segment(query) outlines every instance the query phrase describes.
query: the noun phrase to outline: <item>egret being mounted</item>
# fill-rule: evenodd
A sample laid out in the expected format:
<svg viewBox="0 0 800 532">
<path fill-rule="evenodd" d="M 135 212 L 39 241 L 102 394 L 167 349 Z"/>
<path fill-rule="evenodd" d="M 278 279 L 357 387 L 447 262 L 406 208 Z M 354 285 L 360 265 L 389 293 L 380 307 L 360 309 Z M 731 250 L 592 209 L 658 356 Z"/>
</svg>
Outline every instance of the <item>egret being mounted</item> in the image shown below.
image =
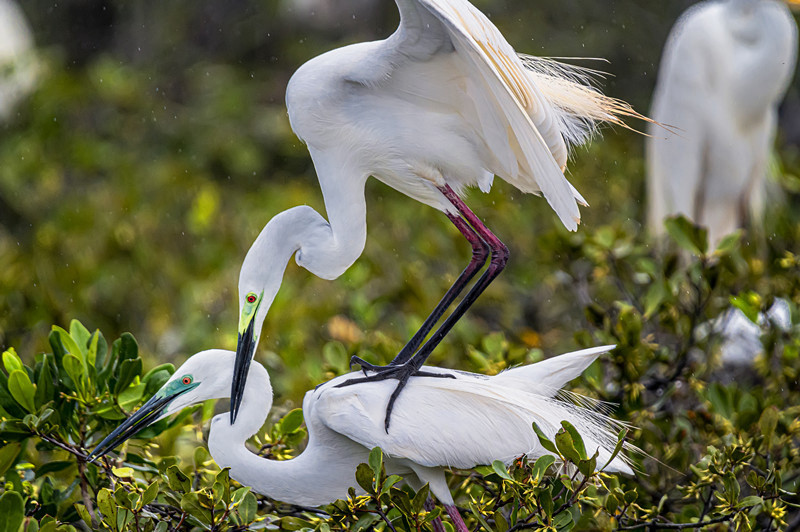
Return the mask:
<svg viewBox="0 0 800 532">
<path fill-rule="evenodd" d="M 663 220 L 668 216 L 682 214 L 707 227 L 712 245 L 716 245 L 724 236 L 742 226 L 750 214 L 757 221 L 764 208 L 763 188 L 777 125 L 777 107 L 787 89 L 795 68 L 797 49 L 797 27 L 785 3 L 773 0 L 728 0 L 702 2 L 685 13 L 673 29 L 662 59 L 652 112 L 653 120 L 676 127 L 678 133 L 665 136 L 663 131 L 653 131 L 647 147 L 648 171 L 648 220 L 652 232 L 658 236 L 664 232 Z M 800 5 L 800 1 L 790 0 L 789 4 Z"/>
<path fill-rule="evenodd" d="M 399 383 L 386 411 L 387 431 L 393 402 L 411 375 L 417 374 L 434 348 L 505 266 L 509 250 L 462 202 L 459 192 L 474 185 L 488 192 L 495 174 L 524 192 L 542 193 L 567 228 L 575 231 L 580 219 L 578 203 L 584 201 L 564 176 L 569 144 L 583 143 L 590 135 L 597 120 L 619 123 L 619 115 L 636 115 L 625 103 L 605 97 L 587 85 L 582 73 L 550 61 L 518 56 L 493 24 L 466 0 L 396 0 L 402 18 L 398 30 L 384 41 L 355 44 L 326 53 L 304 64 L 291 79 L 287 91 L 287 104 L 293 129 L 308 146 L 324 197 L 328 220 L 309 207 L 296 207 L 274 217 L 262 231 L 243 263 L 239 284 L 240 311 L 239 340 L 231 399 L 231 420 L 236 418 L 247 372 L 267 312 L 280 285 L 285 266 L 295 251 L 297 263 L 321 278 L 337 279 L 363 253 L 366 237 L 365 181 L 372 176 L 414 199 L 444 212 L 472 245 L 473 259 L 419 330 L 387 368 L 379 368 L 354 360 L 374 373 L 369 379 L 399 379 Z M 491 256 L 490 265 L 441 327 L 421 349 L 422 342 L 448 308 Z"/>
<path fill-rule="evenodd" d="M 309 438 L 305 451 L 293 460 L 271 461 L 252 453 L 244 443 L 264 425 L 273 400 L 269 376 L 261 364 L 252 365 L 236 422 L 232 424 L 227 414 L 217 415 L 211 422 L 208 444 L 211 455 L 219 467 L 229 467 L 232 478 L 264 495 L 290 504 L 316 506 L 347 498 L 349 487 L 357 487 L 355 472 L 359 463 L 367 462 L 370 449 L 379 446 L 385 451 L 387 474 L 400 474 L 416 489 L 429 482 L 432 494 L 442 502 L 460 532 L 467 531 L 445 481 L 444 468 L 468 469 L 500 460 L 507 464 L 524 454 L 533 459 L 547 453 L 532 428 L 534 421 L 551 440 L 565 419 L 581 433 L 588 454 L 598 453 L 597 466 L 608 464 L 615 446 L 618 423 L 594 411 L 556 398 L 559 388 L 579 375 L 600 355 L 614 346 L 606 346 L 558 356 L 532 365 L 515 368 L 493 377 L 452 371 L 453 379 L 411 379 L 406 393 L 397 400 L 391 436 L 384 431 L 384 406 L 394 387 L 385 381 L 362 383 L 344 388 L 336 386 L 354 375 L 343 375 L 306 394 L 302 405 Z M 180 367 L 156 395 L 96 447 L 91 459 L 99 458 L 153 422 L 201 401 L 228 397 L 233 377 L 233 352 L 213 350 L 196 354 Z M 606 471 L 634 474 L 624 457 L 618 455 L 606 466 Z M 445 373 L 442 369 L 425 367 L 431 373 Z"/>
</svg>

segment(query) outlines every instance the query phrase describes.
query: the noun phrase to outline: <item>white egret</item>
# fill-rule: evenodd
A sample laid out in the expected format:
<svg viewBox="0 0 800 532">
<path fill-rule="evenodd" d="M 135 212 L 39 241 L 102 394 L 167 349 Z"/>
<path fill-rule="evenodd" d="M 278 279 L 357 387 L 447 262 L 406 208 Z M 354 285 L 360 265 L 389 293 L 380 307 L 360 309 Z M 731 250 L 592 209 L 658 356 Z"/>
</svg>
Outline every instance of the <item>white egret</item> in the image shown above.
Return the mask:
<svg viewBox="0 0 800 532">
<path fill-rule="evenodd" d="M 35 55 L 33 36 L 23 13 L 19 6 L 12 0 L 0 0 L 0 119 L 7 119 L 21 99 L 25 97 L 35 86 L 39 68 Z"/>
<path fill-rule="evenodd" d="M 273 401 L 269 376 L 262 364 L 251 365 L 238 419 L 233 424 L 225 413 L 212 419 L 208 439 L 209 452 L 219 467 L 229 467 L 232 478 L 262 494 L 287 503 L 309 506 L 323 505 L 348 496 L 348 488 L 357 487 L 355 472 L 358 464 L 366 462 L 371 448 L 378 446 L 384 450 L 387 473 L 402 475 L 415 488 L 428 482 L 432 494 L 443 504 L 460 532 L 466 530 L 445 481 L 445 468 L 467 469 L 501 460 L 508 465 L 523 454 L 533 458 L 546 454 L 531 426 L 534 421 L 551 440 L 564 420 L 571 422 L 583 437 L 588 454 L 598 453 L 599 468 L 610 460 L 616 443 L 615 422 L 602 414 L 558 398 L 558 389 L 581 374 L 598 356 L 614 347 L 605 346 L 562 355 L 531 365 L 514 368 L 493 377 L 425 367 L 431 373 L 452 373 L 454 379 L 411 379 L 408 384 L 409 393 L 398 398 L 391 435 L 384 431 L 384 405 L 394 388 L 387 381 L 368 382 L 346 387 L 336 386 L 354 375 L 343 375 L 306 394 L 303 411 L 309 437 L 305 450 L 296 458 L 284 461 L 267 460 L 249 451 L 245 442 L 263 426 Z M 96 447 L 91 456 L 95 460 L 157 420 L 201 401 L 228 397 L 233 376 L 234 352 L 212 350 L 198 353 L 181 366 L 156 395 Z M 618 455 L 606 466 L 606 471 L 634 474 L 625 457 Z"/>
<path fill-rule="evenodd" d="M 758 219 L 764 207 L 763 187 L 777 126 L 777 107 L 787 88 L 795 68 L 797 49 L 797 27 L 786 5 L 776 0 L 729 0 L 702 2 L 688 10 L 675 25 L 663 54 L 652 110 L 652 119 L 679 129 L 677 134 L 665 136 L 663 131 L 653 131 L 647 146 L 648 172 L 648 223 L 655 236 L 664 233 L 663 220 L 670 215 L 681 214 L 708 228 L 711 244 L 716 244 L 727 234 L 742 226 L 748 216 Z M 800 5 L 799 0 L 789 0 L 789 4 Z"/>
<path fill-rule="evenodd" d="M 713 330 L 722 336 L 721 354 L 720 359 L 723 364 L 734 366 L 751 366 L 759 353 L 764 352 L 761 337 L 766 328 L 773 327 L 785 332 L 792 328 L 791 311 L 790 306 L 787 300 L 778 298 L 766 313 L 759 313 L 755 324 L 739 308 L 731 308 L 721 315 L 713 324 Z"/>
<path fill-rule="evenodd" d="M 581 144 L 591 135 L 598 120 L 621 124 L 620 116 L 638 116 L 626 103 L 608 98 L 586 84 L 585 73 L 548 60 L 518 56 L 496 27 L 467 0 L 396 0 L 401 18 L 399 29 L 386 40 L 350 45 L 324 54 L 303 65 L 289 81 L 286 98 L 292 128 L 310 150 L 323 194 L 328 220 L 306 205 L 276 215 L 262 231 L 244 261 L 239 280 L 240 315 L 236 367 L 231 395 L 231 419 L 236 419 L 248 366 L 258 343 L 263 321 L 278 289 L 287 262 L 296 251 L 296 262 L 319 277 L 335 280 L 362 254 L 366 239 L 365 181 L 371 176 L 414 199 L 444 212 L 473 246 L 473 258 L 419 330 L 386 369 L 355 360 L 376 379 L 397 378 L 397 393 L 421 367 L 437 344 L 505 266 L 509 250 L 460 199 L 459 192 L 474 185 L 487 192 L 496 174 L 523 192 L 543 194 L 567 228 L 575 231 L 580 220 L 578 202 L 584 201 L 564 176 L 569 144 Z M 491 264 L 453 312 L 420 350 L 422 341 L 491 255 Z M 394 394 L 387 408 L 386 427 L 389 423 Z"/>
</svg>

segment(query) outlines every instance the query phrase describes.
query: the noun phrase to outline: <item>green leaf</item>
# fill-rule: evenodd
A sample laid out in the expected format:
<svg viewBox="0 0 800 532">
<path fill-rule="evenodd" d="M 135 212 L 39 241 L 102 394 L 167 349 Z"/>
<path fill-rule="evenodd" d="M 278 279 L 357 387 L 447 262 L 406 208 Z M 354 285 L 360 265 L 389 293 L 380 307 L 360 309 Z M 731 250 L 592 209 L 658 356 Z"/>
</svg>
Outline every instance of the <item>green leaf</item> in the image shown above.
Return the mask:
<svg viewBox="0 0 800 532">
<path fill-rule="evenodd" d="M 231 501 L 230 482 L 229 469 L 225 468 L 217 474 L 212 488 L 215 503 L 219 501 L 223 502 L 227 508 Z"/>
<path fill-rule="evenodd" d="M 14 463 L 20 452 L 22 445 L 18 442 L 4 444 L 0 449 L 0 477 L 2 477 Z"/>
<path fill-rule="evenodd" d="M 561 422 L 562 427 L 569 433 L 572 439 L 572 442 L 581 460 L 584 460 L 588 458 L 583 440 L 581 436 L 577 430 L 572 424 L 565 420 Z"/>
<path fill-rule="evenodd" d="M 303 413 L 302 409 L 294 409 L 288 413 L 281 419 L 280 423 L 282 434 L 289 434 L 295 432 L 301 427 L 304 421 Z"/>
<path fill-rule="evenodd" d="M 57 326 L 53 326 L 52 330 L 63 349 L 63 355 L 72 354 L 80 360 L 83 360 L 85 355 L 84 351 L 67 331 Z"/>
<path fill-rule="evenodd" d="M 111 491 L 106 488 L 102 488 L 97 495 L 97 507 L 103 516 L 103 520 L 110 525 L 115 524 L 117 519 L 116 512 L 117 507 Z"/>
<path fill-rule="evenodd" d="M 559 452 L 562 456 L 575 464 L 580 462 L 581 458 L 577 451 L 571 434 L 566 429 L 560 429 L 555 436 L 555 442 Z"/>
<path fill-rule="evenodd" d="M 147 505 L 155 501 L 158 495 L 159 491 L 159 487 L 160 481 L 156 480 L 147 487 L 142 495 L 141 502 L 142 507 Z"/>
<path fill-rule="evenodd" d="M 551 490 L 553 488 L 549 487 L 543 490 L 539 494 L 539 501 L 543 511 L 549 523 L 552 519 L 553 507 L 553 502 Z"/>
<path fill-rule="evenodd" d="M 507 468 L 503 462 L 499 460 L 495 460 L 492 464 L 492 470 L 499 476 L 505 480 L 513 481 L 513 479 L 508 472 Z"/>
<path fill-rule="evenodd" d="M 91 515 L 83 504 L 79 503 L 75 503 L 74 506 L 78 514 L 86 525 L 91 529 L 97 528 L 94 524 Z"/>
<path fill-rule="evenodd" d="M 51 368 L 51 364 L 53 361 L 53 356 L 50 354 L 45 354 L 42 360 L 42 365 L 37 380 L 35 400 L 37 407 L 40 407 L 49 402 L 55 399 L 55 390 Z"/>
<path fill-rule="evenodd" d="M 125 359 L 120 366 L 119 377 L 114 390 L 114 394 L 118 395 L 120 394 L 133 383 L 136 377 L 141 375 L 142 369 L 142 361 L 139 357 L 135 359 Z"/>
<path fill-rule="evenodd" d="M 668 218 L 664 223 L 669 234 L 672 238 L 680 247 L 696 256 L 702 256 L 708 251 L 708 233 L 706 229 L 694 224 L 686 218 L 682 216 Z"/>
<path fill-rule="evenodd" d="M 556 447 L 543 432 L 534 421 L 532 426 L 538 437 L 540 444 L 548 451 L 554 453 L 558 453 Z"/>
<path fill-rule="evenodd" d="M 379 447 L 375 447 L 370 452 L 368 461 L 374 475 L 377 480 L 381 477 L 383 469 L 383 455 L 382 451 Z"/>
<path fill-rule="evenodd" d="M 3 363 L 7 373 L 11 374 L 10 373 L 16 370 L 24 371 L 24 366 L 20 358 L 12 347 L 11 348 L 3 352 L 2 357 Z"/>
<path fill-rule="evenodd" d="M 36 469 L 35 473 L 37 478 L 41 478 L 48 474 L 63 471 L 67 469 L 76 463 L 70 460 L 66 460 L 64 461 L 52 461 L 46 462 L 41 466 Z"/>
<path fill-rule="evenodd" d="M 713 254 L 720 256 L 728 255 L 737 249 L 740 243 L 742 236 L 742 230 L 738 230 L 723 237 L 717 246 Z"/>
<path fill-rule="evenodd" d="M 550 466 L 554 464 L 556 460 L 554 456 L 547 454 L 538 458 L 534 464 L 532 468 L 532 476 L 537 482 L 541 480 L 545 475 Z"/>
<path fill-rule="evenodd" d="M 20 370 L 15 370 L 10 373 L 8 380 L 8 388 L 11 395 L 24 409 L 31 413 L 36 412 L 35 401 L 35 388 L 31 382 L 27 372 Z"/>
<path fill-rule="evenodd" d="M 24 502 L 22 497 L 19 493 L 12 491 L 6 491 L 0 498 L 0 516 L 3 516 L 0 520 L 0 532 L 18 532 L 22 524 L 24 517 Z"/>
<path fill-rule="evenodd" d="M 70 323 L 69 335 L 79 347 L 82 353 L 86 354 L 92 334 L 89 331 L 79 320 L 72 320 Z M 80 353 L 74 352 L 76 355 Z"/>
<path fill-rule="evenodd" d="M 188 492 L 191 488 L 191 480 L 179 469 L 177 465 L 172 465 L 167 469 L 166 474 L 169 486 L 173 491 Z"/>
<path fill-rule="evenodd" d="M 118 349 L 119 353 L 118 356 L 120 360 L 132 360 L 138 358 L 138 345 L 134 337 L 129 333 L 123 333 L 115 343 L 118 343 Z"/>
<path fill-rule="evenodd" d="M 736 506 L 738 508 L 744 508 L 753 507 L 763 503 L 764 502 L 762 498 L 758 496 L 748 496 L 738 502 Z"/>
<path fill-rule="evenodd" d="M 85 390 L 83 383 L 85 378 L 84 367 L 79 358 L 75 354 L 68 353 L 63 357 L 62 362 L 63 367 L 67 375 L 80 392 Z"/>
<path fill-rule="evenodd" d="M 754 324 L 758 324 L 761 307 L 761 299 L 759 295 L 753 292 L 747 292 L 730 298 L 731 304 L 738 309 Z"/>
<path fill-rule="evenodd" d="M 762 413 L 759 420 L 759 427 L 764 437 L 765 450 L 770 450 L 772 446 L 772 439 L 778 422 L 779 414 L 778 409 L 774 406 L 769 406 Z"/>
<path fill-rule="evenodd" d="M 237 510 L 241 519 L 243 524 L 250 524 L 255 520 L 257 511 L 257 502 L 256 498 L 252 493 L 248 491 L 241 500 Z"/>
<path fill-rule="evenodd" d="M 611 455 L 609 459 L 606 463 L 599 471 L 604 471 L 614 460 L 621 451 L 624 445 L 627 435 L 627 429 L 621 429 L 618 435 L 618 440 L 614 450 Z"/>
<path fill-rule="evenodd" d="M 567 510 L 565 510 L 556 515 L 553 520 L 553 525 L 558 532 L 571 530 L 574 525 L 572 514 Z"/>
<path fill-rule="evenodd" d="M 425 503 L 428 499 L 430 495 L 430 488 L 429 484 L 425 484 L 417 493 L 411 502 L 413 512 L 416 516 L 423 511 Z"/>
<path fill-rule="evenodd" d="M 373 482 L 375 477 L 373 472 L 369 465 L 361 463 L 357 468 L 356 474 L 356 478 L 358 485 L 368 493 L 374 493 L 374 487 Z"/>
<path fill-rule="evenodd" d="M 210 509 L 205 507 L 200 503 L 199 494 L 196 492 L 185 493 L 181 499 L 180 504 L 181 509 L 202 523 L 207 525 L 211 523 L 211 514 Z"/>
</svg>

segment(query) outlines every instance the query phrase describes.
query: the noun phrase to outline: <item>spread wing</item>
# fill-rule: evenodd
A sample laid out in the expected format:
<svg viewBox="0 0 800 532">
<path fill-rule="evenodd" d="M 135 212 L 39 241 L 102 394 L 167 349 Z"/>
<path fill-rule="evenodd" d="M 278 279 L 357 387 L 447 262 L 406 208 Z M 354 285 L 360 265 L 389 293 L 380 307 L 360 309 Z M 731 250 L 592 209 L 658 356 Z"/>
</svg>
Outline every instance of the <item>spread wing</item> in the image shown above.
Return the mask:
<svg viewBox="0 0 800 532">
<path fill-rule="evenodd" d="M 399 69 L 405 61 L 425 61 L 434 55 L 455 51 L 468 71 L 463 74 L 469 81 L 467 90 L 475 105 L 474 111 L 485 142 L 500 164 L 500 168 L 490 169 L 524 192 L 541 192 L 569 230 L 576 230 L 580 219 L 577 201 L 583 201 L 565 177 L 562 170 L 566 163 L 567 149 L 554 113 L 517 54 L 495 26 L 478 10 L 465 0 L 396 0 L 401 14 L 401 26 L 390 40 L 392 57 L 382 59 Z"/>
</svg>

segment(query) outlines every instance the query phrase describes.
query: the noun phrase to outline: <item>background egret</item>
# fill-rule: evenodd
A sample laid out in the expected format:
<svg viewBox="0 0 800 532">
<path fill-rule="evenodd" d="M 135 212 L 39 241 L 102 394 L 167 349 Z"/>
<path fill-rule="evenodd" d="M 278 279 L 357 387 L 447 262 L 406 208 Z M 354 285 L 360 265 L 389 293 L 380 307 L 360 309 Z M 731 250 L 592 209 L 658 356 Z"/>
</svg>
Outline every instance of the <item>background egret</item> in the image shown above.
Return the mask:
<svg viewBox="0 0 800 532">
<path fill-rule="evenodd" d="M 357 487 L 355 472 L 358 464 L 367 461 L 370 450 L 379 445 L 386 454 L 387 473 L 403 475 L 416 489 L 428 482 L 432 494 L 442 502 L 459 531 L 466 531 L 444 477 L 446 467 L 466 469 L 500 460 L 506 464 L 523 455 L 533 458 L 546 454 L 531 426 L 534 421 L 551 440 L 564 420 L 571 422 L 583 437 L 588 454 L 598 453 L 597 463 L 601 467 L 609 461 L 616 443 L 615 421 L 592 410 L 564 401 L 556 396 L 561 387 L 582 373 L 596 358 L 614 347 L 606 346 L 565 354 L 531 365 L 515 368 L 492 377 L 454 371 L 455 379 L 410 379 L 409 392 L 398 399 L 392 435 L 384 432 L 384 406 L 394 387 L 384 381 L 369 382 L 343 388 L 336 386 L 353 375 L 343 375 L 307 393 L 302 406 L 309 436 L 307 448 L 296 458 L 283 461 L 267 460 L 248 450 L 245 442 L 263 426 L 274 400 L 269 376 L 262 364 L 251 365 L 238 419 L 232 425 L 227 415 L 218 415 L 212 419 L 208 444 L 211 455 L 220 467 L 230 467 L 232 478 L 262 494 L 290 504 L 317 506 L 348 497 L 348 488 Z M 233 375 L 233 351 L 211 350 L 193 355 L 147 403 L 98 445 L 91 457 L 98 458 L 159 419 L 206 400 L 228 397 Z M 606 471 L 634 474 L 624 457 L 618 454 L 607 466 Z M 425 367 L 434 373 L 446 370 Z"/>
<path fill-rule="evenodd" d="M 0 119 L 8 119 L 19 101 L 26 96 L 34 88 L 38 72 L 38 65 L 35 57 L 33 36 L 23 12 L 13 0 L 0 0 Z"/>
<path fill-rule="evenodd" d="M 667 134 L 662 130 L 653 130 L 647 146 L 648 170 L 648 221 L 653 234 L 663 234 L 663 218 L 675 214 L 682 214 L 707 227 L 712 245 L 718 243 L 722 237 L 742 226 L 749 215 L 757 222 L 764 208 L 764 183 L 777 126 L 777 108 L 792 78 L 797 57 L 797 27 L 785 3 L 772 0 L 729 0 L 703 2 L 689 9 L 675 25 L 663 55 L 652 110 L 652 119 L 679 129 L 678 134 Z M 800 2 L 789 0 L 795 6 Z"/>
<path fill-rule="evenodd" d="M 387 407 L 386 426 L 388 431 L 392 404 L 410 376 L 416 373 L 455 323 L 505 267 L 509 250 L 460 199 L 461 190 L 475 185 L 488 192 L 496 174 L 523 192 L 543 194 L 568 229 L 575 230 L 580 220 L 578 205 L 583 199 L 564 177 L 569 144 L 580 144 L 590 136 L 597 121 L 620 123 L 620 115 L 637 116 L 627 104 L 604 96 L 587 85 L 579 72 L 553 62 L 518 56 L 496 27 L 467 0 L 396 0 L 402 18 L 398 30 L 386 40 L 352 45 L 323 54 L 302 66 L 290 80 L 286 97 L 292 127 L 309 149 L 323 194 L 328 220 L 309 207 L 298 207 L 279 214 L 268 223 L 245 258 L 239 281 L 240 323 L 231 402 L 232 421 L 237 415 L 249 363 L 257 345 L 263 321 L 279 287 L 286 264 L 295 251 L 297 263 L 323 279 L 335 279 L 344 273 L 363 252 L 366 240 L 365 184 L 370 175 L 412 198 L 444 212 L 472 246 L 473 258 L 425 322 L 387 368 L 377 368 L 359 359 L 353 360 L 375 373 L 369 379 L 398 379 L 398 386 Z M 418 351 L 426 336 L 491 256 L 489 267 L 426 345 Z"/>
</svg>

